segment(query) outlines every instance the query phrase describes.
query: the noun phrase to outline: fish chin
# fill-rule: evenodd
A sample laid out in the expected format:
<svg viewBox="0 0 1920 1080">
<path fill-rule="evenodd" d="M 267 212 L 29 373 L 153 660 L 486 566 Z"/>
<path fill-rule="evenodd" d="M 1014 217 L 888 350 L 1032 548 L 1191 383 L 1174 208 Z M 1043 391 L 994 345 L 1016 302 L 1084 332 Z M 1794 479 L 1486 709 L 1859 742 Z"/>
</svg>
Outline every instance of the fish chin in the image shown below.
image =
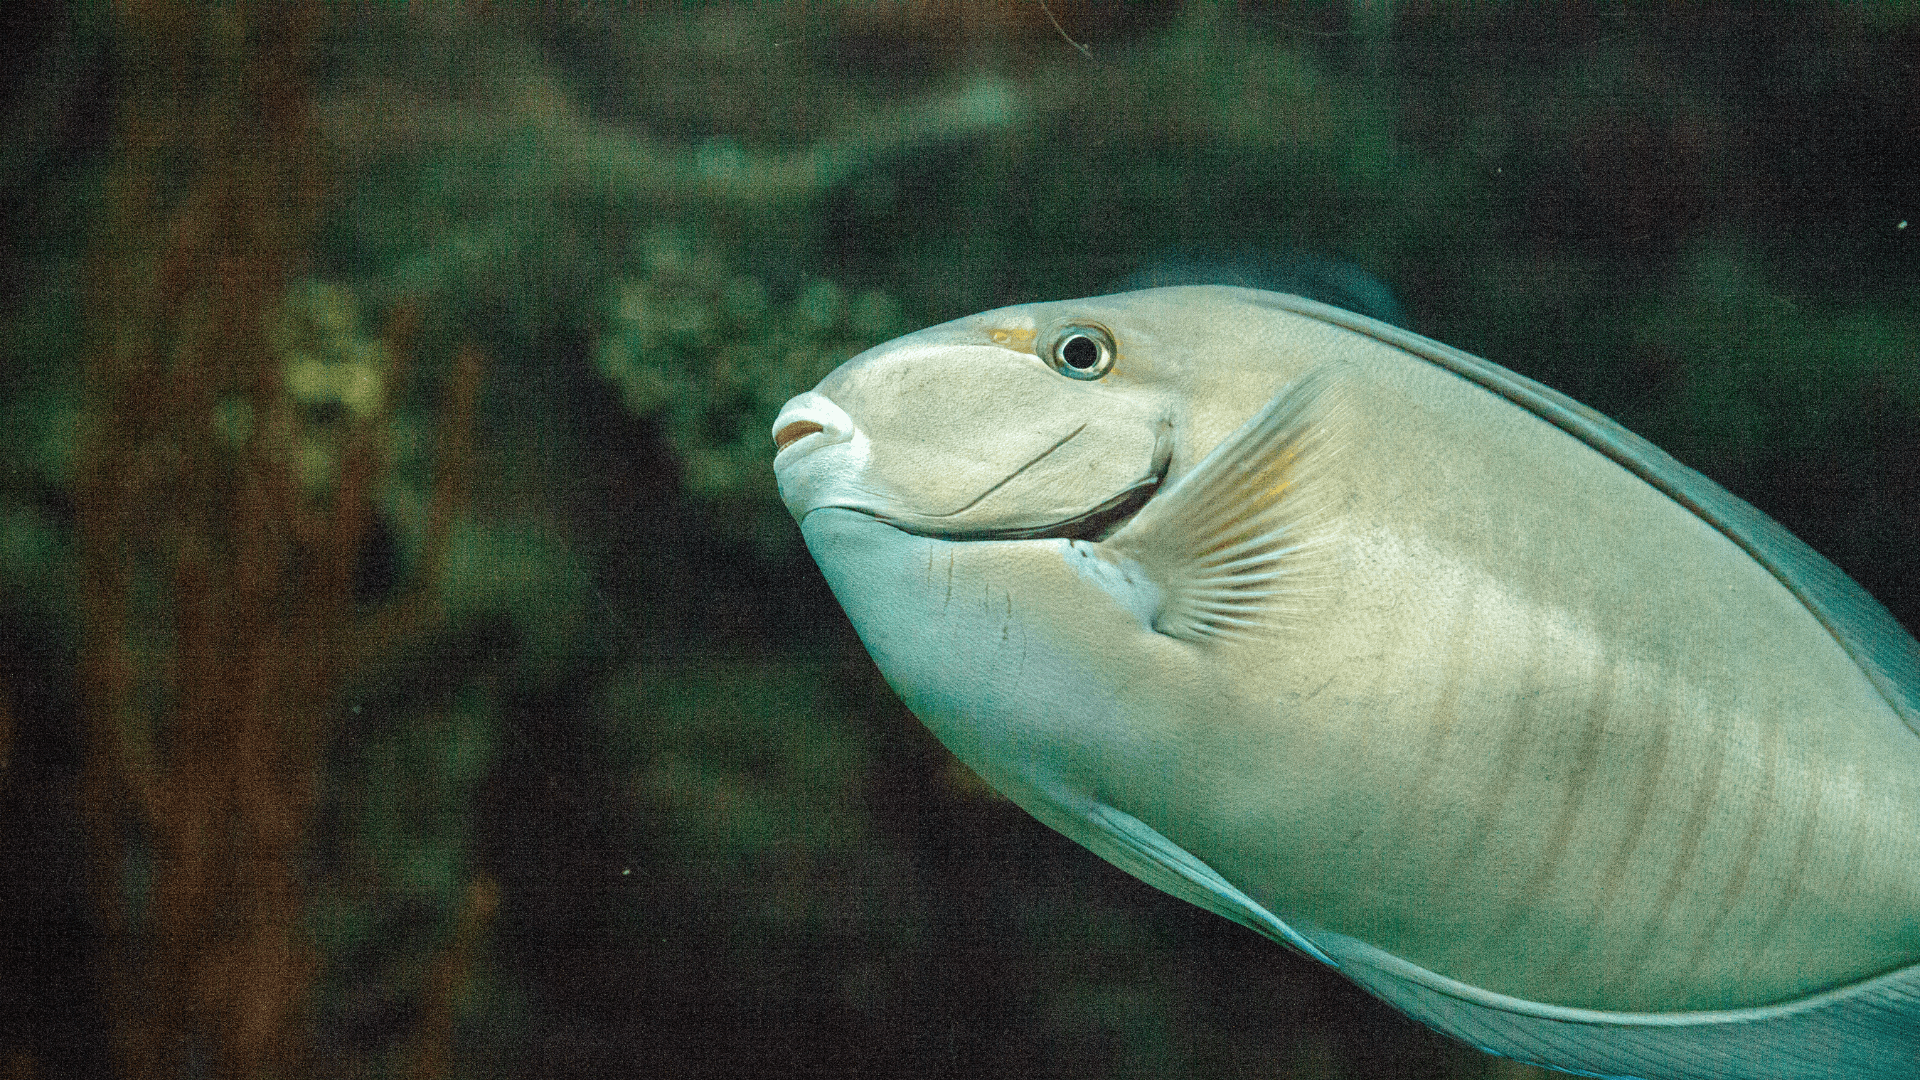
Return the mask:
<svg viewBox="0 0 1920 1080">
<path fill-rule="evenodd" d="M 1099 541 L 1119 530 L 1143 508 L 1157 491 L 1164 476 L 1163 464 L 1160 470 L 1082 512 L 1053 522 L 1035 525 L 954 529 L 951 523 L 914 515 L 906 515 L 854 506 L 847 507 L 870 515 L 904 532 L 952 541 L 1064 539 Z"/>
<path fill-rule="evenodd" d="M 868 511 L 889 501 L 883 493 L 874 491 L 862 483 L 871 455 L 871 447 L 865 435 L 856 431 L 841 441 L 826 442 L 817 435 L 811 435 L 784 449 L 775 461 L 775 473 L 782 499 L 797 522 L 813 510 L 833 506 Z"/>
<path fill-rule="evenodd" d="M 879 493 L 861 490 L 844 471 L 833 469 L 835 454 L 821 451 L 811 468 L 781 472 L 781 490 L 798 522 L 817 509 L 836 508 L 862 513 L 905 533 L 952 541 L 1062 539 L 1099 541 L 1119 530 L 1146 506 L 1161 486 L 1166 471 L 1164 462 L 1151 474 L 1083 511 L 1038 524 L 969 527 L 957 524 L 950 517 L 918 514 L 901 509 Z M 852 451 L 840 456 L 852 457 Z"/>
</svg>

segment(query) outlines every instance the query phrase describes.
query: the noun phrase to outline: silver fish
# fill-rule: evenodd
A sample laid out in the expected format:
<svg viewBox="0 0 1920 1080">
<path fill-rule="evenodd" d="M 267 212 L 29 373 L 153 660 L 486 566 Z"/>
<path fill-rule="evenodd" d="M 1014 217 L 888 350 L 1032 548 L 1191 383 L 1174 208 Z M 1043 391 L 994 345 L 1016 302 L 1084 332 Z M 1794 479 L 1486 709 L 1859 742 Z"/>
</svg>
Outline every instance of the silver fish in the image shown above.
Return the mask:
<svg viewBox="0 0 1920 1080">
<path fill-rule="evenodd" d="M 1324 962 L 1414 1018 L 1493 1053 L 1588 1075 L 1667 1080 L 1853 1080 L 1920 1076 L 1920 645 L 1854 583 L 1771 520 L 1595 411 L 1487 361 L 1373 320 L 1291 295 L 1194 286 L 1006 308 L 932 327 L 862 353 L 787 405 L 774 425 L 779 487 L 823 573 L 882 672 L 916 715 L 970 767 L 1036 817 L 1137 877 Z"/>
</svg>

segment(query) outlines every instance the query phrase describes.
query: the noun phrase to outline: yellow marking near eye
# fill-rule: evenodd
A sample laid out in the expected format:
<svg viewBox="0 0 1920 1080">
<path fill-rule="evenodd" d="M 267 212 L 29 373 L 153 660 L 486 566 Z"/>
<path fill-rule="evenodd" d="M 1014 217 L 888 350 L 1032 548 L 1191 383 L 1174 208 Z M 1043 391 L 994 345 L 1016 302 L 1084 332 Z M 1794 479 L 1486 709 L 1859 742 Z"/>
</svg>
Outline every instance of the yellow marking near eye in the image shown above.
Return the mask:
<svg viewBox="0 0 1920 1080">
<path fill-rule="evenodd" d="M 994 343 L 1024 349 L 1031 351 L 1037 334 L 1037 330 L 1025 329 L 1012 329 L 998 328 L 990 331 L 990 338 Z"/>
</svg>

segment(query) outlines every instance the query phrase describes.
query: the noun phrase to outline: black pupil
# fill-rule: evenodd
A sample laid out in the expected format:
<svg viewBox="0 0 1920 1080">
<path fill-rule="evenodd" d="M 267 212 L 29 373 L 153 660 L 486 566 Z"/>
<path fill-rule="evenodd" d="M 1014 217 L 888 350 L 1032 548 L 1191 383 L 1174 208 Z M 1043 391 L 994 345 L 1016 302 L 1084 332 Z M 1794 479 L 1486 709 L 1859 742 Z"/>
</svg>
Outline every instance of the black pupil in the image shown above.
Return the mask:
<svg viewBox="0 0 1920 1080">
<path fill-rule="evenodd" d="M 1100 359 L 1100 348 L 1094 341 L 1083 335 L 1077 335 L 1068 339 L 1061 347 L 1062 358 L 1070 366 L 1076 369 L 1084 370 L 1093 367 Z"/>
</svg>

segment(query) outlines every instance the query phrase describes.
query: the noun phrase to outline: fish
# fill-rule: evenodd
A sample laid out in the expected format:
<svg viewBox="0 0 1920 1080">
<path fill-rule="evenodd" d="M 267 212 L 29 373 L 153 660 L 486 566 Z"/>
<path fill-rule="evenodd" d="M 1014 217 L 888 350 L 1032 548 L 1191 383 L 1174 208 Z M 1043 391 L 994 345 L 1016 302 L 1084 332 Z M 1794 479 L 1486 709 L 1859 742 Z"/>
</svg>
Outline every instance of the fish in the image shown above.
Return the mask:
<svg viewBox="0 0 1920 1080">
<path fill-rule="evenodd" d="M 1494 363 L 1362 315 L 1292 295 L 1196 285 L 1007 307 L 927 328 L 863 352 L 787 403 L 773 423 L 778 488 L 822 574 L 880 671 L 912 712 L 972 770 L 1036 818 L 1134 876 L 1327 965 L 1412 1018 L 1491 1053 L 1581 1075 L 1659 1080 L 1850 1080 L 1920 1076 L 1920 643 L 1838 569 L 1764 515 L 1598 412 Z"/>
<path fill-rule="evenodd" d="M 1245 247 L 1223 250 L 1166 249 L 1104 291 L 1119 293 L 1159 287 L 1217 284 L 1256 288 L 1264 291 L 1299 295 L 1401 327 L 1409 326 L 1407 315 L 1392 287 L 1359 266 L 1295 249 L 1266 249 Z"/>
</svg>

